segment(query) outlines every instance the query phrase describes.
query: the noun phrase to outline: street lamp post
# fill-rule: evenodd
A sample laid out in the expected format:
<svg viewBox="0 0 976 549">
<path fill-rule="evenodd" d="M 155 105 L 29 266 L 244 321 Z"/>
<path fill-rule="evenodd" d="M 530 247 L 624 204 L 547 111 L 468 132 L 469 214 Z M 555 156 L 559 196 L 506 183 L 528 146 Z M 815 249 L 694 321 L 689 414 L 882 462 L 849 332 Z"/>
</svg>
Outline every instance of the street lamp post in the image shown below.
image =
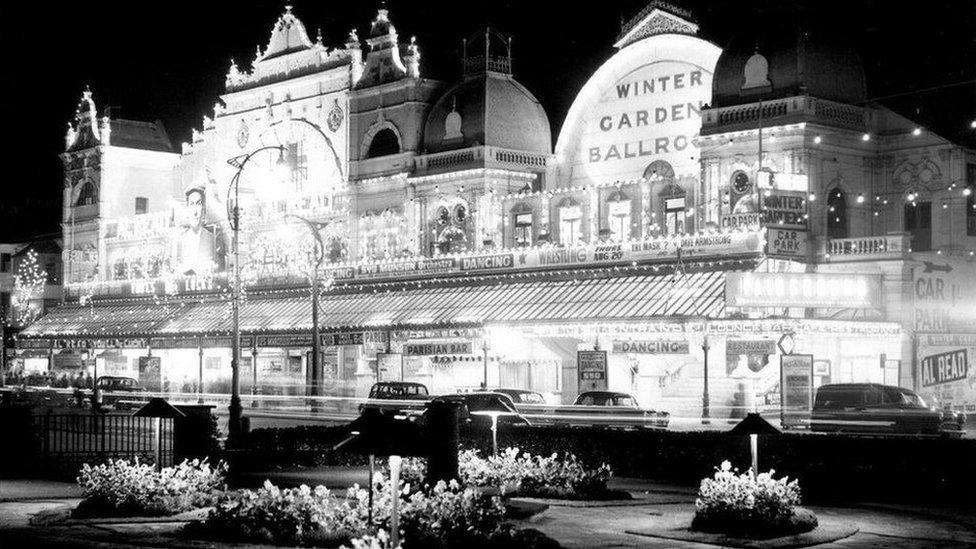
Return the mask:
<svg viewBox="0 0 976 549">
<path fill-rule="evenodd" d="M 709 380 L 708 363 L 708 353 L 710 348 L 707 332 L 703 336 L 703 340 L 702 347 L 704 360 L 703 365 L 703 379 L 702 412 L 702 424 L 710 424 L 710 405 L 709 388 L 708 384 Z"/>
<path fill-rule="evenodd" d="M 286 213 L 285 218 L 294 218 L 304 223 L 309 229 L 315 240 L 314 269 L 310 280 L 312 303 L 312 397 L 322 396 L 322 376 L 319 328 L 319 271 L 324 260 L 325 247 L 319 230 L 326 224 L 317 223 L 298 215 Z"/>
<path fill-rule="evenodd" d="M 488 390 L 488 373 L 489 351 L 490 349 L 486 331 L 484 340 L 482 345 L 483 357 L 483 375 L 482 390 Z"/>
<path fill-rule="evenodd" d="M 268 150 L 277 150 L 281 153 L 278 160 L 279 165 L 284 163 L 284 157 L 285 147 L 278 145 L 260 147 L 243 157 L 235 157 L 228 160 L 229 164 L 237 169 L 231 181 L 228 191 L 228 196 L 232 191 L 234 196 L 233 201 L 227 201 L 229 207 L 228 216 L 233 233 L 232 248 L 234 259 L 232 298 L 232 326 L 231 397 L 229 407 L 228 432 L 228 440 L 231 446 L 240 441 L 241 429 L 242 409 L 240 395 L 240 320 L 239 316 L 241 287 L 239 242 L 240 224 L 239 189 L 240 178 L 247 164 L 257 153 Z"/>
</svg>

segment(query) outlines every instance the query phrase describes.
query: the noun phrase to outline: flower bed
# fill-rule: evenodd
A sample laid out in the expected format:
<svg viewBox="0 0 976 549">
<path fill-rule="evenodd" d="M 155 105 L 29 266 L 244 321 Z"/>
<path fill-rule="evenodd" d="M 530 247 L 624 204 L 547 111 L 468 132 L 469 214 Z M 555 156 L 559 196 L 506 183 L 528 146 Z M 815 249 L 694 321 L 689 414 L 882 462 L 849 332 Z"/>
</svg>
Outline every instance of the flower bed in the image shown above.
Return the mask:
<svg viewBox="0 0 976 549">
<path fill-rule="evenodd" d="M 212 540 L 334 547 L 349 543 L 356 547 L 392 547 L 379 530 L 389 530 L 393 498 L 390 482 L 378 476 L 373 485 L 374 495 L 373 522 L 368 521 L 369 492 L 357 486 L 338 496 L 322 486 L 314 488 L 304 486 L 294 489 L 281 489 L 268 482 L 256 491 L 244 489 L 225 493 L 217 502 L 205 521 L 188 525 L 184 531 L 187 536 Z M 456 482 L 440 483 L 420 491 L 405 482 L 399 485 L 401 539 L 404 548 L 493 547 L 546 547 L 547 537 L 516 530 L 503 524 L 505 509 L 499 498 L 486 495 L 480 491 L 463 487 Z"/>
<path fill-rule="evenodd" d="M 499 488 L 510 495 L 529 497 L 569 499 L 611 499 L 630 498 L 628 493 L 610 491 L 606 486 L 613 472 L 606 463 L 592 469 L 586 466 L 572 454 L 567 453 L 560 456 L 555 453 L 547 457 L 520 452 L 519 448 L 507 448 L 502 453 L 484 458 L 475 450 L 465 450 L 459 453 L 459 478 L 462 485 Z M 426 472 L 426 461 L 420 458 L 404 460 L 403 476 L 407 482 L 423 483 Z"/>
<path fill-rule="evenodd" d="M 692 530 L 753 538 L 765 538 L 804 533 L 817 527 L 817 518 L 810 512 L 798 507 L 801 496 L 798 482 L 787 478 L 775 479 L 773 470 L 755 475 L 750 472 L 740 474 L 728 461 L 724 461 L 711 479 L 707 478 L 702 480 L 695 506 L 696 510 L 691 526 Z"/>
<path fill-rule="evenodd" d="M 152 464 L 141 463 L 138 458 L 130 462 L 121 459 L 94 466 L 85 463 L 76 480 L 83 490 L 83 499 L 74 512 L 74 517 L 115 516 L 153 516 L 170 515 L 208 506 L 213 502 L 214 495 L 225 488 L 226 465 L 222 463 L 212 467 L 207 460 L 184 461 L 178 465 L 164 468 L 157 472 Z"/>
</svg>

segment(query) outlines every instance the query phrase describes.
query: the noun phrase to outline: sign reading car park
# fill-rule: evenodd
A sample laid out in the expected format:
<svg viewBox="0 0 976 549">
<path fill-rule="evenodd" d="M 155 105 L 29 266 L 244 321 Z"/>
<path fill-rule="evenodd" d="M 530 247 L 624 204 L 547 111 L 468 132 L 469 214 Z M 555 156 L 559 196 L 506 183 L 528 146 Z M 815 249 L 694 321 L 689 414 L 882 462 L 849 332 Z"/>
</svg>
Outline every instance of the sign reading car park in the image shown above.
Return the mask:
<svg viewBox="0 0 976 549">
<path fill-rule="evenodd" d="M 786 259 L 805 259 L 808 254 L 808 232 L 804 230 L 789 229 L 769 228 L 767 239 L 767 256 Z"/>
</svg>

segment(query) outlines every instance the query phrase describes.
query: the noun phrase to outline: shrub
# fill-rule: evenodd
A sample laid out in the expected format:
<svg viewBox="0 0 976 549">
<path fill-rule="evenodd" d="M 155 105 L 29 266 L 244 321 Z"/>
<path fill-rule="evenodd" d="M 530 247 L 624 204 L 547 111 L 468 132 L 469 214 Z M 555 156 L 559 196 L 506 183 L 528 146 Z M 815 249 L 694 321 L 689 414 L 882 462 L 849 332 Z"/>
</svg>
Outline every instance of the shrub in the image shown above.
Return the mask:
<svg viewBox="0 0 976 549">
<path fill-rule="evenodd" d="M 76 515 L 164 515 L 178 513 L 210 505 L 216 492 L 224 489 L 227 466 L 222 463 L 212 467 L 207 460 L 184 461 L 173 467 L 167 467 L 157 472 L 152 464 L 141 463 L 137 457 L 131 462 L 121 459 L 94 466 L 85 463 L 76 480 L 83 490 L 83 500 L 76 511 Z"/>
<path fill-rule="evenodd" d="M 612 470 L 606 463 L 594 468 L 587 467 L 573 454 L 567 453 L 560 456 L 555 453 L 547 457 L 523 453 L 517 448 L 507 448 L 500 454 L 482 458 L 476 450 L 465 450 L 459 453 L 459 477 L 462 484 L 469 486 L 511 488 L 519 495 L 526 496 L 567 498 L 586 498 L 608 493 L 607 484 L 612 475 Z M 421 484 L 426 474 L 426 461 L 418 458 L 406 459 L 401 474 L 406 482 Z"/>
<path fill-rule="evenodd" d="M 402 545 L 393 546 L 389 535 L 385 530 L 381 529 L 374 534 L 370 534 L 350 540 L 351 548 L 343 545 L 343 549 L 401 549 Z"/>
<path fill-rule="evenodd" d="M 400 525 L 408 548 L 419 547 L 471 547 L 484 545 L 499 533 L 505 510 L 499 498 L 486 495 L 477 490 L 461 487 L 455 480 L 448 483 L 441 481 L 426 491 L 418 491 L 409 496 L 403 506 Z"/>
<path fill-rule="evenodd" d="M 796 480 L 791 481 L 786 477 L 775 479 L 773 470 L 755 475 L 750 472 L 741 474 L 728 461 L 724 461 L 711 479 L 706 478 L 701 481 L 692 528 L 694 529 L 752 536 L 768 534 L 791 533 L 808 530 L 816 526 L 815 518 L 812 526 L 795 524 L 797 506 L 800 502 L 800 489 Z"/>
<path fill-rule="evenodd" d="M 292 489 L 280 489 L 267 480 L 263 486 L 255 491 L 244 489 L 225 493 L 216 504 L 199 530 L 212 538 L 246 540 L 282 544 L 307 543 L 335 545 L 365 533 L 367 527 L 364 513 L 356 503 L 356 489 L 350 489 L 346 495 L 349 499 L 337 500 L 327 488 L 320 486 L 313 489 L 305 485 Z"/>
</svg>

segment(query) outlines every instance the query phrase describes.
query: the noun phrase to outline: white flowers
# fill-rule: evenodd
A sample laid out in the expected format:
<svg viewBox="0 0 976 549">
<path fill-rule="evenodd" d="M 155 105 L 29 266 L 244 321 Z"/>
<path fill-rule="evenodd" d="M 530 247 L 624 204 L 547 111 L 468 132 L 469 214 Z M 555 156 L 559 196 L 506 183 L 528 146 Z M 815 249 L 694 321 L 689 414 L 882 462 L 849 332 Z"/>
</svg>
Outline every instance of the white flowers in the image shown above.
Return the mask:
<svg viewBox="0 0 976 549">
<path fill-rule="evenodd" d="M 712 479 L 703 479 L 700 486 L 699 496 L 696 500 L 696 511 L 698 515 L 722 516 L 731 519 L 777 522 L 789 518 L 800 501 L 800 490 L 796 480 L 790 481 L 785 477 L 778 480 L 773 478 L 774 470 L 756 475 L 749 472 L 741 474 L 727 461 L 723 461 Z"/>
<path fill-rule="evenodd" d="M 209 505 L 215 492 L 225 488 L 226 464 L 222 463 L 212 467 L 206 460 L 185 461 L 173 467 L 167 467 L 158 472 L 152 465 L 141 463 L 137 458 L 131 462 L 120 459 L 96 466 L 84 465 L 77 479 L 84 492 L 84 498 L 88 504 L 137 514 L 143 512 L 150 514 L 171 514 Z"/>
<path fill-rule="evenodd" d="M 475 450 L 466 450 L 459 453 L 459 476 L 463 485 L 485 487 L 512 487 L 522 495 L 532 495 L 547 496 L 582 495 L 604 491 L 613 471 L 605 463 L 595 469 L 587 468 L 572 453 L 561 456 L 555 454 L 545 457 L 520 452 L 519 448 L 509 447 L 498 455 L 481 458 Z M 404 479 L 413 483 L 422 483 L 426 473 L 426 463 L 421 458 L 404 459 L 402 473 Z"/>
</svg>

